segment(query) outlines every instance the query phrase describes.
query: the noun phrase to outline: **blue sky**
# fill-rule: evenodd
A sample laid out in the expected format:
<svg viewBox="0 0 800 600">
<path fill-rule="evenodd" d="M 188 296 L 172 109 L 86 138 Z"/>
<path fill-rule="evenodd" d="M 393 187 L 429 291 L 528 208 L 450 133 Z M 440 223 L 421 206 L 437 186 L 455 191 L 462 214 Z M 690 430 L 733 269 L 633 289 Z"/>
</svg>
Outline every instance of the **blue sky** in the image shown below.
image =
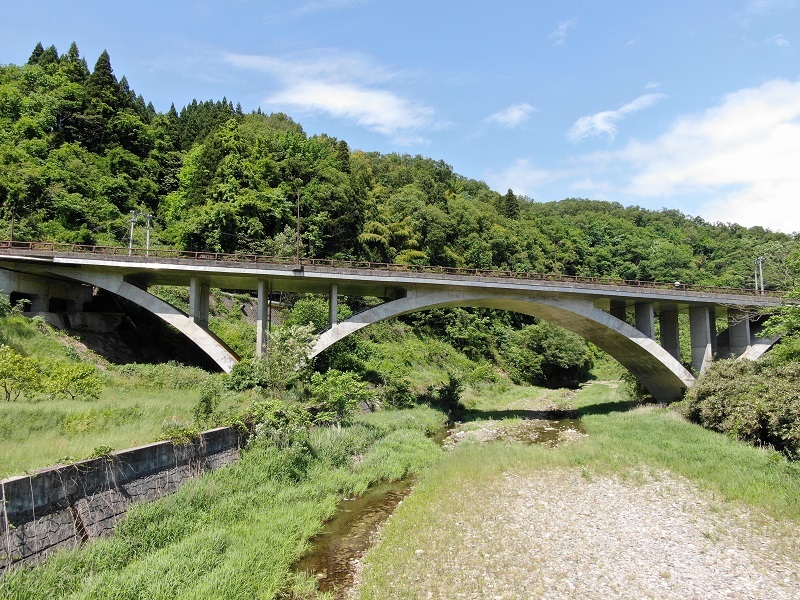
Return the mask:
<svg viewBox="0 0 800 600">
<path fill-rule="evenodd" d="M 284 111 L 302 124 L 308 134 L 323 133 L 346 140 L 352 149 L 419 154 L 450 163 L 458 174 L 483 180 L 500 193 L 510 188 L 539 202 L 574 197 L 610 200 L 656 209 L 671 208 L 712 221 L 757 225 L 788 232 L 800 230 L 800 0 L 541 1 L 481 0 L 301 0 L 163 1 L 5 2 L 0 28 L 0 63 L 23 63 L 38 40 L 63 52 L 75 41 L 91 68 L 102 49 L 108 49 L 116 76 L 126 75 L 132 87 L 163 112 L 173 101 L 178 109 L 195 98 L 239 101 L 244 110 Z"/>
</svg>

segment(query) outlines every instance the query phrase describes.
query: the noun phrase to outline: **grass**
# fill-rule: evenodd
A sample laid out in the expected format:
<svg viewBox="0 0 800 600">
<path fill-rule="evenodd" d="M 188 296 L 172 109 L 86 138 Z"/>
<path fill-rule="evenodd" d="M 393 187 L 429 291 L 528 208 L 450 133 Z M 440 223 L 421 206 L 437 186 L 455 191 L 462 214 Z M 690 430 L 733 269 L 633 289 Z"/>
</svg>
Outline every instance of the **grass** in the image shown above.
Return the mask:
<svg viewBox="0 0 800 600">
<path fill-rule="evenodd" d="M 134 507 L 113 538 L 96 542 L 83 549 L 59 553 L 38 568 L 13 570 L 0 581 L 1 597 L 33 599 L 40 598 L 275 598 L 290 591 L 286 588 L 309 589 L 308 579 L 292 574 L 292 566 L 308 546 L 308 539 L 319 531 L 324 520 L 332 515 L 341 496 L 360 493 L 371 483 L 405 476 L 434 462 L 442 451 L 424 433 L 435 423 L 442 427 L 445 417 L 424 408 L 361 417 L 353 426 L 315 431 L 308 442 L 283 449 L 256 443 L 237 464 L 186 483 L 177 493 L 156 502 Z"/>
<path fill-rule="evenodd" d="M 193 421 L 193 409 L 199 398 L 199 386 L 209 378 L 218 377 L 200 369 L 173 364 L 112 366 L 99 357 L 85 350 L 66 334 L 25 317 L 9 316 L 0 319 L 0 342 L 7 344 L 19 352 L 37 359 L 45 368 L 54 362 L 89 362 L 95 364 L 97 376 L 103 381 L 103 390 L 98 400 L 51 400 L 41 395 L 16 401 L 0 403 L 0 477 L 10 476 L 60 463 L 69 462 L 89 456 L 98 448 L 124 449 L 164 439 L 164 424 L 186 425 Z M 226 394 L 218 410 L 220 416 L 236 409 L 247 398 L 236 394 Z"/>
<path fill-rule="evenodd" d="M 164 439 L 164 423 L 188 424 L 193 420 L 192 410 L 200 394 L 194 389 L 160 390 L 133 388 L 114 389 L 106 387 L 97 401 L 60 401 L 43 400 L 35 402 L 20 401 L 0 404 L 0 478 L 60 463 L 67 462 L 89 456 L 96 447 L 106 446 L 116 449 L 124 449 Z M 238 406 L 239 396 L 229 395 L 220 409 L 224 411 Z"/>
<path fill-rule="evenodd" d="M 670 409 L 631 402 L 623 395 L 622 388 L 599 382 L 585 387 L 570 399 L 571 406 L 582 415 L 582 424 L 588 436 L 581 442 L 550 448 L 510 443 L 460 444 L 421 474 L 419 483 L 384 527 L 381 543 L 366 555 L 360 598 L 364 599 L 384 598 L 390 588 L 393 598 L 417 598 L 421 592 L 413 584 L 421 556 L 443 569 L 469 569 L 451 549 L 471 544 L 463 535 L 457 516 L 484 510 L 481 503 L 504 472 L 512 471 L 523 476 L 540 470 L 579 469 L 585 478 L 594 474 L 620 477 L 635 484 L 643 472 L 657 474 L 666 470 L 689 479 L 701 488 L 713 492 L 719 510 L 726 510 L 727 504 L 750 506 L 757 514 L 766 514 L 780 521 L 800 523 L 800 467 L 773 451 L 755 448 L 687 422 Z M 498 394 L 473 399 L 471 406 L 497 416 L 507 411 L 513 419 L 517 410 L 540 410 L 558 397 L 558 391 L 510 388 Z M 490 509 L 486 518 L 493 518 Z"/>
</svg>

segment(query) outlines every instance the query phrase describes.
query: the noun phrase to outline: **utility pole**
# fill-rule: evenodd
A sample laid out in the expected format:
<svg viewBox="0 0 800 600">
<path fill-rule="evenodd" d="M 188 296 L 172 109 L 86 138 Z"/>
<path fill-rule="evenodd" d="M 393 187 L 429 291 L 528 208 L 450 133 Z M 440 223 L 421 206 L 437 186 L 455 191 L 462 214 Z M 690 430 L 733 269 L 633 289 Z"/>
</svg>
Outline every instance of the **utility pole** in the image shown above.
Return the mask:
<svg viewBox="0 0 800 600">
<path fill-rule="evenodd" d="M 296 262 L 299 266 L 300 262 L 300 244 L 301 246 L 300 237 L 300 203 L 301 193 L 298 189 L 297 194 L 297 209 L 296 222 L 297 226 L 296 237 Z"/>
<path fill-rule="evenodd" d="M 754 272 L 754 292 L 764 294 L 764 287 L 763 264 L 766 259 L 762 256 L 757 258 L 754 262 L 755 269 Z M 759 278 L 760 280 L 760 286 L 759 283 Z"/>
<path fill-rule="evenodd" d="M 142 214 L 140 215 L 146 219 L 146 255 L 149 256 L 150 234 L 150 223 L 154 216 L 150 214 Z"/>
<path fill-rule="evenodd" d="M 130 223 L 129 244 L 128 255 L 130 256 L 132 254 L 133 240 L 134 227 L 135 223 L 139 216 L 137 212 L 131 209 L 130 214 Z"/>
</svg>

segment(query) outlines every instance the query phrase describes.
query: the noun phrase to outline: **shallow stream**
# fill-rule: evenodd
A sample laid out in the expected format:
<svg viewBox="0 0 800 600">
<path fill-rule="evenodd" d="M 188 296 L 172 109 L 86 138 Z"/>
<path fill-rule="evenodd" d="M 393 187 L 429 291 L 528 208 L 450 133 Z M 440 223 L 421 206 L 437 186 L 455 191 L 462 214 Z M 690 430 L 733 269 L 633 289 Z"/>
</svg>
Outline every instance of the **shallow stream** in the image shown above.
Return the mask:
<svg viewBox="0 0 800 600">
<path fill-rule="evenodd" d="M 319 591 L 333 591 L 336 598 L 342 598 L 353 584 L 358 563 L 366 552 L 375 542 L 380 525 L 393 513 L 397 506 L 411 491 L 416 479 L 412 476 L 398 481 L 381 483 L 372 487 L 361 497 L 341 501 L 334 516 L 325 525 L 322 532 L 313 539 L 310 552 L 295 565 L 296 571 L 308 573 L 317 578 Z M 458 431 L 444 430 L 433 438 L 447 448 L 467 440 L 479 442 L 503 441 L 554 446 L 568 438 L 583 435 L 579 419 L 546 420 L 542 419 L 522 420 L 511 421 L 490 421 L 481 426 Z"/>
</svg>

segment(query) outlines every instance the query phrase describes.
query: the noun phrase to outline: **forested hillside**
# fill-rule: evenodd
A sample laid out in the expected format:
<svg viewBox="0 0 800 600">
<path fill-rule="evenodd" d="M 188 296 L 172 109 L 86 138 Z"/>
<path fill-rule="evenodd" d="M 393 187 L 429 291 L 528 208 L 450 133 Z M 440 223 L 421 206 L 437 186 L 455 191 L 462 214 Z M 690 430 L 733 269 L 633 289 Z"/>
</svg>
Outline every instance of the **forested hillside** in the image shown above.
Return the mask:
<svg viewBox="0 0 800 600">
<path fill-rule="evenodd" d="M 346 141 L 323 135 L 308 136 L 300 125 L 285 114 L 245 113 L 228 99 L 195 102 L 160 114 L 125 78 L 115 76 L 109 55 L 104 51 L 90 70 L 74 43 L 63 55 L 38 43 L 26 65 L 0 65 L 0 238 L 114 245 L 127 244 L 131 210 L 154 216 L 151 244 L 187 249 L 291 255 L 295 252 L 296 205 L 300 196 L 302 255 L 384 261 L 663 280 L 740 287 L 752 286 L 753 260 L 764 255 L 767 287 L 787 288 L 786 260 L 795 245 L 791 236 L 732 224 L 713 224 L 669 210 L 654 211 L 612 203 L 575 199 L 549 203 L 490 190 L 485 183 L 458 175 L 444 162 L 418 156 L 351 150 Z M 144 236 L 143 220 L 134 240 Z"/>
</svg>

